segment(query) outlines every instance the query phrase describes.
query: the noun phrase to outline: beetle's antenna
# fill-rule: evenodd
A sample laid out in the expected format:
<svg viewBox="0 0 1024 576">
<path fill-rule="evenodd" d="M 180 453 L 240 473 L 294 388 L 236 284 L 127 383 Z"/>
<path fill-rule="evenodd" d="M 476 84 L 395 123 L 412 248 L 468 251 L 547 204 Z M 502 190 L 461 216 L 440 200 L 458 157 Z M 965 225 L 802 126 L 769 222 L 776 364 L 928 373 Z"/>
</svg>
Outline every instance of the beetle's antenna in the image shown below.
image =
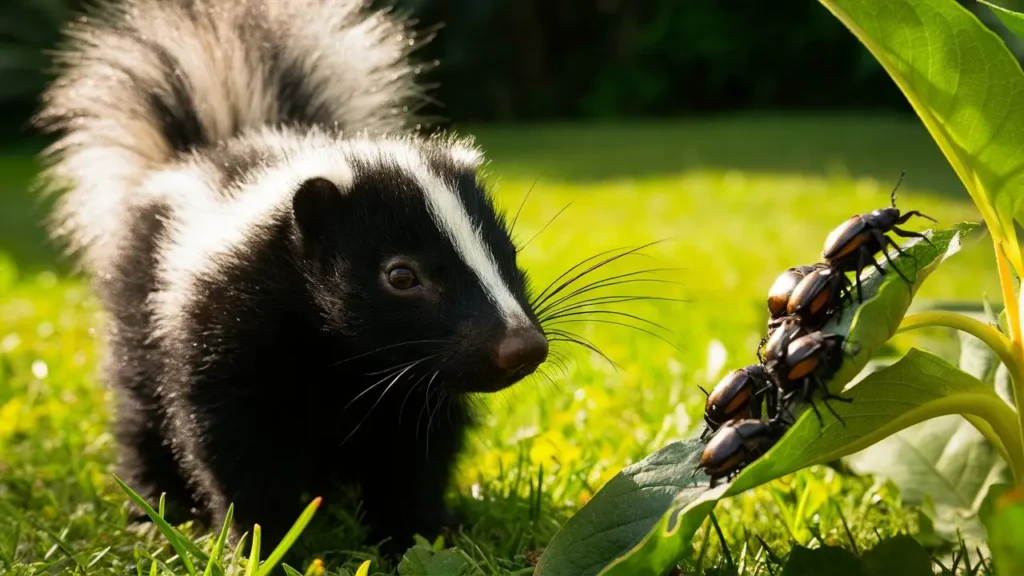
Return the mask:
<svg viewBox="0 0 1024 576">
<path fill-rule="evenodd" d="M 897 190 L 901 184 L 905 176 L 906 172 L 902 171 L 898 181 L 893 189 L 891 193 L 891 204 L 894 209 L 896 207 L 895 203 L 896 193 Z"/>
<path fill-rule="evenodd" d="M 697 387 L 706 395 L 704 396 L 709 396 L 709 394 L 707 390 L 702 386 L 698 384 Z"/>
</svg>

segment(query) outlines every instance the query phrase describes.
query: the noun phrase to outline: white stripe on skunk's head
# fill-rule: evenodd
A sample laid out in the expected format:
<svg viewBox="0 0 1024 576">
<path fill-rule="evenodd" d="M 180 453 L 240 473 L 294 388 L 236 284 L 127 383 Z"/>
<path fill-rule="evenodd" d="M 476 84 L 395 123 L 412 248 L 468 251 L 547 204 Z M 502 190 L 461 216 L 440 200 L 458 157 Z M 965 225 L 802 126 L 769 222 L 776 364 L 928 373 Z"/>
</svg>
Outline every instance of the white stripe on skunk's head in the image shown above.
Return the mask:
<svg viewBox="0 0 1024 576">
<path fill-rule="evenodd" d="M 515 249 L 504 222 L 476 175 L 482 158 L 470 145 L 449 139 L 416 140 L 405 138 L 392 140 L 349 140 L 342 145 L 353 174 L 351 184 L 343 190 L 324 177 L 307 180 L 295 193 L 292 208 L 296 245 L 314 298 L 328 320 L 327 329 L 340 337 L 347 353 L 380 351 L 367 356 L 373 367 L 420 361 L 424 377 L 432 372 L 438 383 L 455 392 L 492 391 L 507 387 L 531 373 L 547 359 L 548 344 L 530 304 L 525 273 L 518 267 Z"/>
</svg>

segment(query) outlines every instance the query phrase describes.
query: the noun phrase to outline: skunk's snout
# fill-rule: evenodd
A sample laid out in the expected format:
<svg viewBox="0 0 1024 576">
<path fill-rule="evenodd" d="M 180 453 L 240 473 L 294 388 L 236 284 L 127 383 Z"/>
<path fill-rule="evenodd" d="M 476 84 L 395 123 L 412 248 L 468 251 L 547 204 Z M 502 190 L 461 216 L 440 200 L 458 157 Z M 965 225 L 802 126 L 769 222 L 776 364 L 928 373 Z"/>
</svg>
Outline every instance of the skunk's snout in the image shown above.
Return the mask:
<svg viewBox="0 0 1024 576">
<path fill-rule="evenodd" d="M 516 329 L 506 334 L 498 344 L 496 352 L 496 364 L 510 379 L 518 380 L 532 373 L 546 360 L 549 346 L 546 337 L 535 327 Z"/>
</svg>

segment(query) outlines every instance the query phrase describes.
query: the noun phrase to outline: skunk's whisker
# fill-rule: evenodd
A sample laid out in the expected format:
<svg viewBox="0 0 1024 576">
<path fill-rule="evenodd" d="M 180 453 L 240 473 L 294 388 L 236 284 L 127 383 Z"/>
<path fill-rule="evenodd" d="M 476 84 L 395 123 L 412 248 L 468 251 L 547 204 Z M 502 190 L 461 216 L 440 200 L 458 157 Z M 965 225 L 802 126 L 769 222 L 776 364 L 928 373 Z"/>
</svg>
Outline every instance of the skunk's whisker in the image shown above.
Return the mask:
<svg viewBox="0 0 1024 576">
<path fill-rule="evenodd" d="M 671 333 L 673 332 L 670 328 L 658 323 L 630 313 L 613 310 L 584 310 L 580 311 L 570 311 L 561 313 L 550 317 L 545 320 L 546 323 L 553 325 L 566 318 L 584 317 L 592 315 L 604 315 L 628 318 Z M 590 320 L 581 320 L 585 322 Z"/>
<path fill-rule="evenodd" d="M 567 204 L 560 210 L 536 233 L 524 244 L 516 249 L 517 253 L 524 249 L 535 239 L 542 233 L 543 233 L 550 224 L 567 209 L 571 206 L 572 202 L 571 201 Z"/>
<path fill-rule="evenodd" d="M 655 301 L 678 302 L 688 302 L 684 299 L 666 297 L 635 295 L 626 295 L 622 296 L 612 295 L 608 295 L 580 300 L 568 303 L 561 307 L 547 311 L 547 312 L 539 318 L 547 318 L 554 314 L 569 310 L 584 308 L 589 306 L 615 304 L 625 303 L 637 301 Z"/>
<path fill-rule="evenodd" d="M 612 365 L 616 370 L 621 369 L 620 365 L 612 360 L 602 351 L 596 346 L 590 343 L 581 341 L 572 335 L 565 333 L 565 334 L 549 340 L 553 342 L 564 341 L 568 343 L 574 343 L 590 350 L 596 353 Z"/>
<path fill-rule="evenodd" d="M 600 289 L 618 285 L 648 283 L 682 285 L 681 283 L 673 281 L 653 278 L 635 278 L 625 279 L 626 277 L 633 276 L 649 272 L 657 269 L 651 269 L 625 274 L 610 277 L 587 284 L 575 290 L 569 294 L 561 297 L 551 302 L 546 303 L 542 309 L 537 311 L 538 315 L 549 309 L 569 300 L 574 297 Z"/>
<path fill-rule="evenodd" d="M 602 267 L 630 255 L 638 255 L 639 251 L 662 241 L 655 241 L 626 251 L 622 253 L 611 256 L 597 263 L 590 266 L 581 272 L 562 282 L 558 287 L 536 302 L 531 305 L 535 308 L 541 306 L 574 282 Z"/>
<path fill-rule="evenodd" d="M 523 209 L 535 186 L 539 180 L 541 176 L 538 176 L 531 185 L 523 199 L 520 204 L 514 217 L 512 222 L 509 227 L 509 234 L 511 235 L 514 231 L 516 225 Z"/>
<path fill-rule="evenodd" d="M 359 430 L 382 400 L 387 393 L 403 375 L 421 362 L 430 358 L 429 356 L 409 366 L 397 374 L 391 381 L 378 398 L 374 405 L 370 408 L 356 427 L 342 440 L 341 444 L 344 444 Z M 360 396 L 366 392 L 365 390 Z"/>
<path fill-rule="evenodd" d="M 337 366 L 346 362 L 347 362 L 386 350 L 406 345 L 422 343 L 445 343 L 449 340 L 429 339 L 425 339 L 421 340 L 412 340 L 389 345 L 385 346 L 338 361 L 330 366 Z"/>
<path fill-rule="evenodd" d="M 681 350 L 673 343 L 657 333 L 635 325 L 611 320 L 599 319 L 592 319 L 560 320 L 550 323 L 554 325 L 562 324 L 585 323 L 596 323 L 614 325 L 630 328 L 652 336 L 664 342 L 676 350 L 681 352 Z"/>
</svg>

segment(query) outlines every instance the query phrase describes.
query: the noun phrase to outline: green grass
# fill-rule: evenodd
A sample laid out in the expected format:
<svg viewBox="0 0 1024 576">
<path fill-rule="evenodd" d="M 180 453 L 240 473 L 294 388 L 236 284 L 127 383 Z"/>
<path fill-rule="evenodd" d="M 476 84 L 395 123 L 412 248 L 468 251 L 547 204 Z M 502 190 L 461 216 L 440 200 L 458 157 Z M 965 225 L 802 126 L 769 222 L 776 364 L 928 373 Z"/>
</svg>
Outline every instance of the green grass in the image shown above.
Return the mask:
<svg viewBox="0 0 1024 576">
<path fill-rule="evenodd" d="M 500 205 L 513 213 L 533 185 L 514 234 L 526 242 L 569 202 L 571 206 L 525 248 L 521 259 L 541 287 L 573 263 L 602 250 L 668 239 L 607 274 L 642 267 L 681 267 L 663 277 L 680 283 L 647 288 L 645 293 L 687 299 L 685 303 L 642 303 L 623 309 L 663 323 L 673 331 L 663 334 L 675 346 L 614 326 L 593 324 L 574 327 L 619 364 L 618 369 L 583 349 L 558 348 L 565 363 L 487 400 L 488 411 L 458 469 L 454 499 L 473 525 L 448 539 L 487 574 L 528 573 L 527 555 L 543 547 L 562 521 L 620 469 L 670 441 L 694 434 L 700 424 L 703 396 L 697 386 L 713 384 L 723 371 L 750 363 L 765 322 L 764 295 L 777 274 L 789 266 L 816 261 L 827 232 L 850 215 L 883 206 L 901 170 L 909 172 L 898 197 L 900 207 L 919 209 L 946 225 L 978 215 L 924 129 L 911 118 L 752 117 L 731 119 L 596 126 L 553 126 L 474 129 L 493 163 L 488 167 Z M 98 377 L 100 312 L 87 287 L 58 264 L 37 223 L 44 211 L 23 191 L 35 168 L 23 150 L 0 158 L 0 248 L 12 257 L 0 264 L 0 571 L 32 575 L 48 567 L 85 573 L 149 571 L 151 554 L 183 574 L 166 541 L 152 530 L 141 533 L 124 528 L 128 499 L 110 476 L 115 454 L 109 431 L 108 398 Z M 866 550 L 881 537 L 916 528 L 917 512 L 902 506 L 893 488 L 819 467 L 794 474 L 723 504 L 716 512 L 732 556 L 748 574 L 766 574 L 756 535 L 782 556 L 793 542 L 810 545 L 823 542 Z M 922 289 L 922 298 L 971 301 L 1000 294 L 989 244 L 971 246 L 936 273 Z M 360 548 L 355 527 L 310 538 L 303 546 L 335 572 L 374 558 L 372 572 L 393 570 L 378 563 L 372 549 Z M 723 561 L 717 536 L 702 530 L 687 566 L 709 568 Z M 206 535 L 202 545 L 212 549 L 216 535 Z M 913 341 L 902 336 L 895 344 L 903 348 Z M 697 562 L 707 533 L 709 547 Z"/>
</svg>

